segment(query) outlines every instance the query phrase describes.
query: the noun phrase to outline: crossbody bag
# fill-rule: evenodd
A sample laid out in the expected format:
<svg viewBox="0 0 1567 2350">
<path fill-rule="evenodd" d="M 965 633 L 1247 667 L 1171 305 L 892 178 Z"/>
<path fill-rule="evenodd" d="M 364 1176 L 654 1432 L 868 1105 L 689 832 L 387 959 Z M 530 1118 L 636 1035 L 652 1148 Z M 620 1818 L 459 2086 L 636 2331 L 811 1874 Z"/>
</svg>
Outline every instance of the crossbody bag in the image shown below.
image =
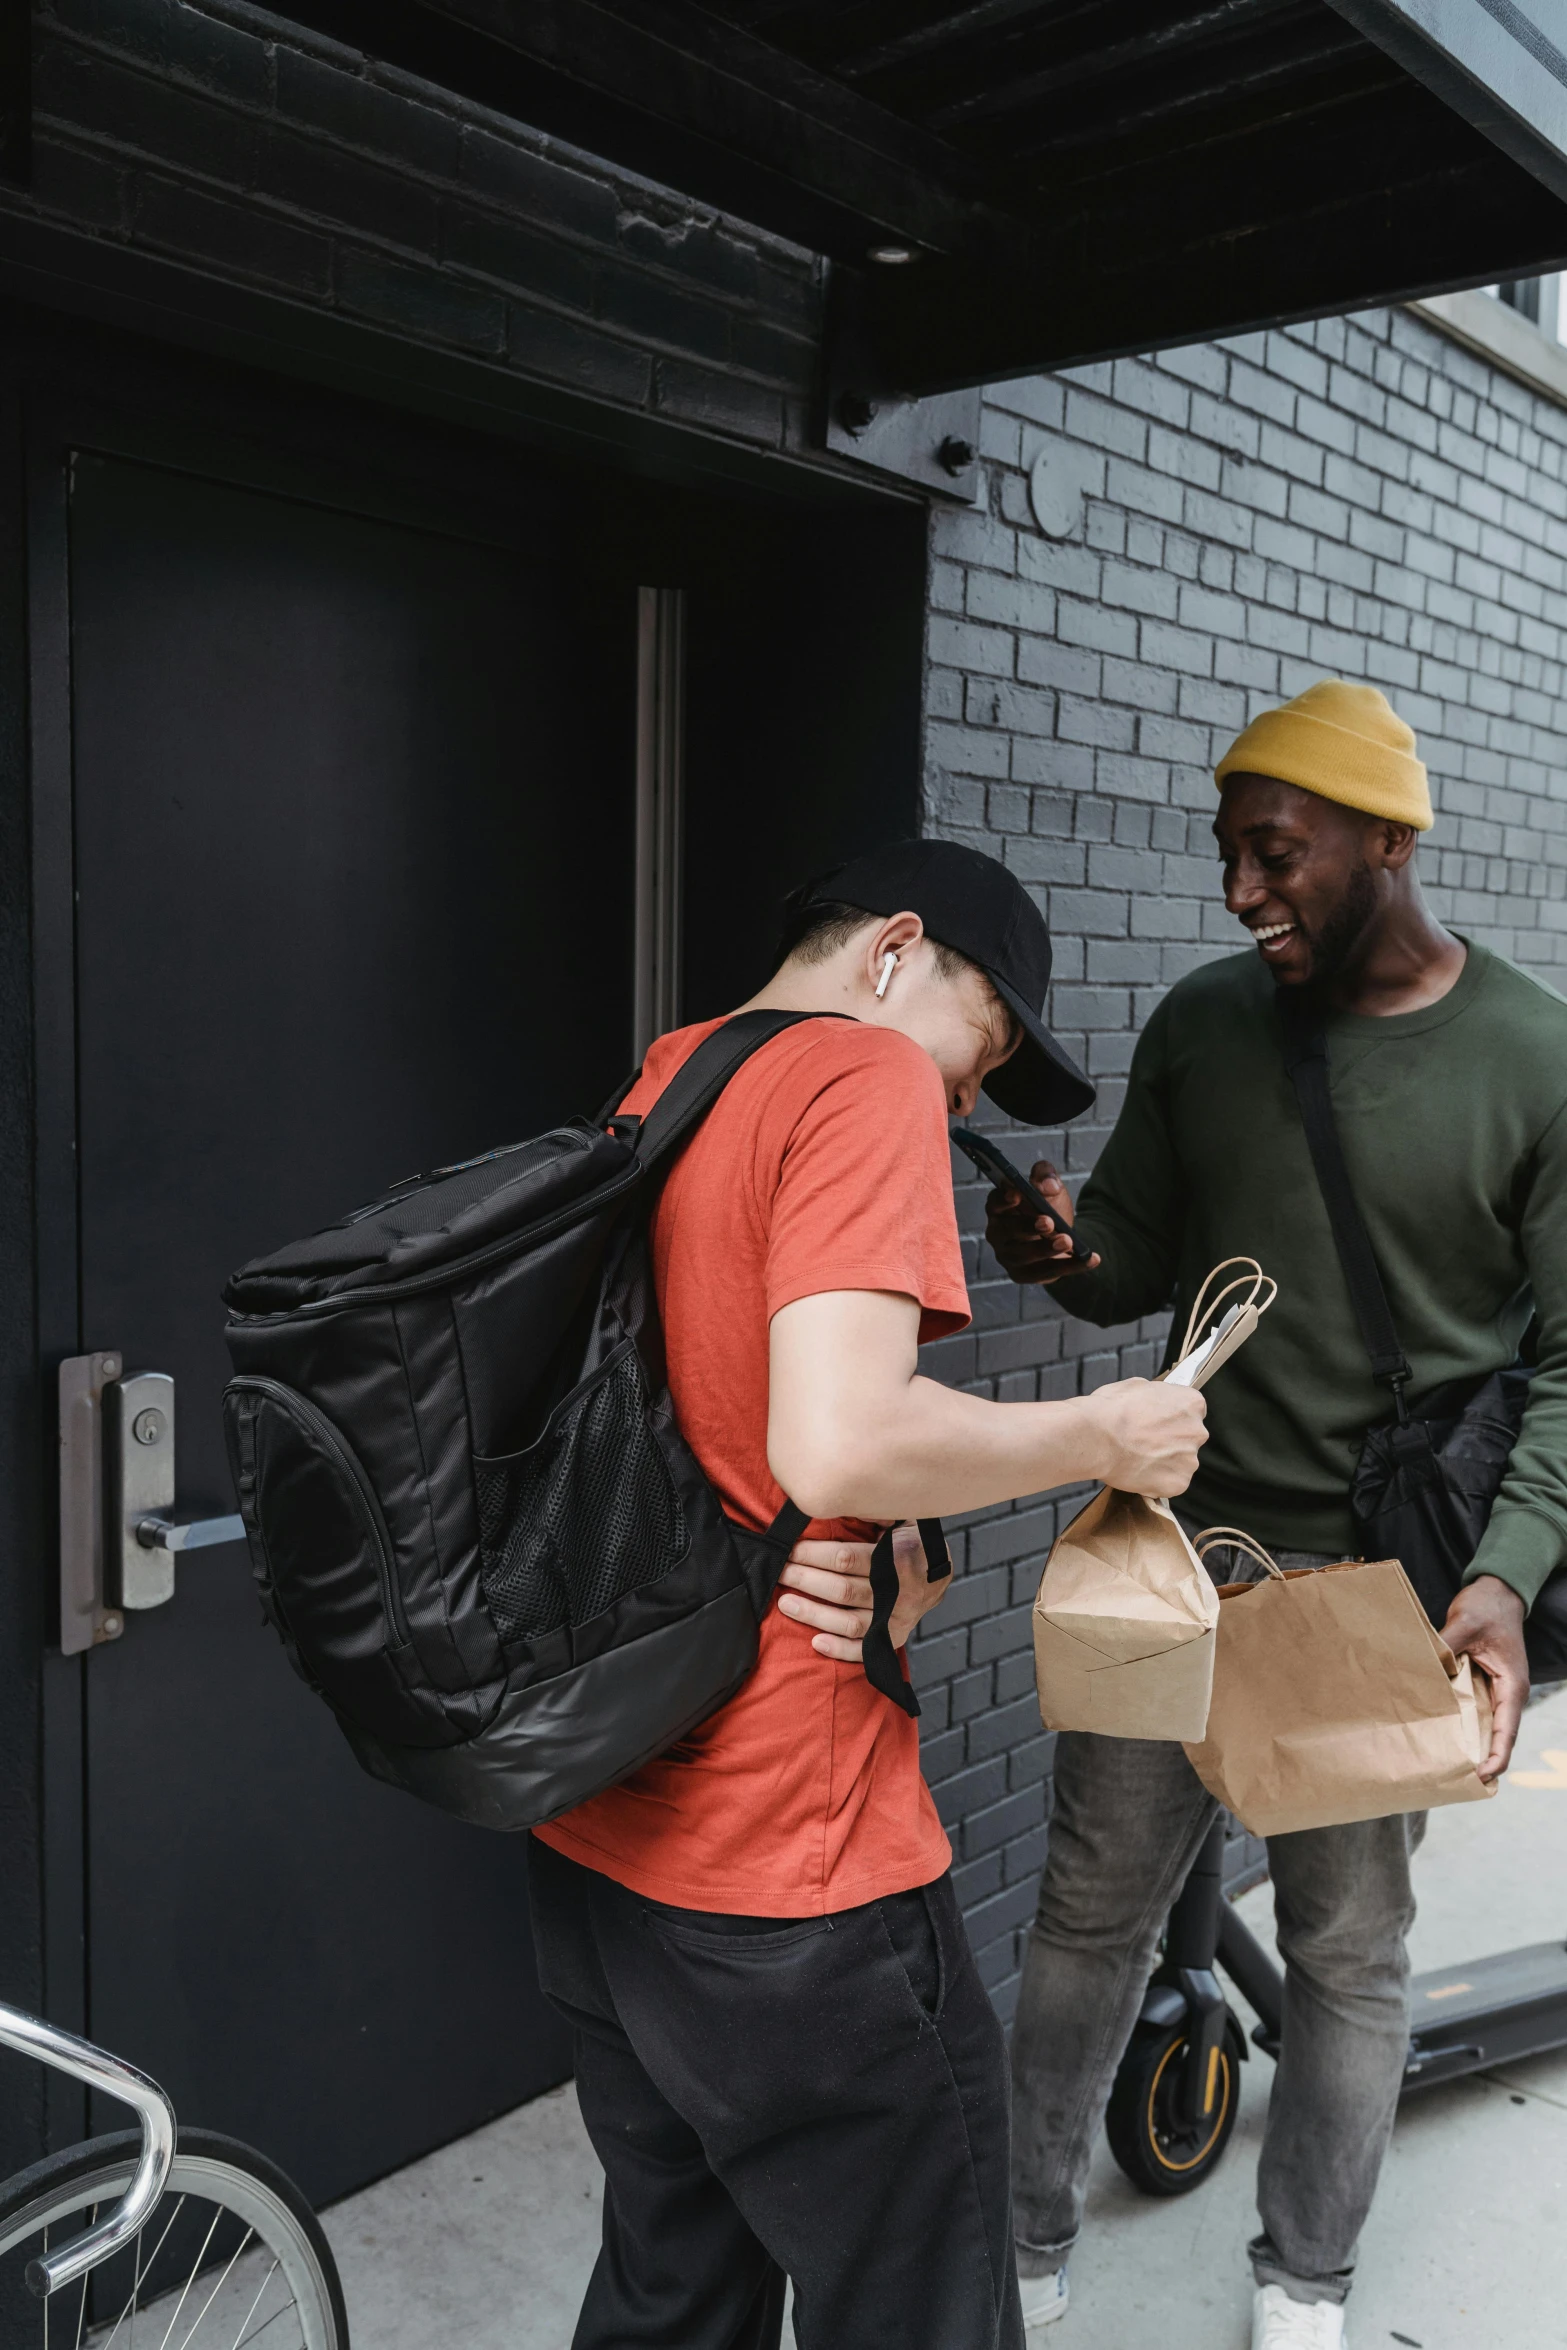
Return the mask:
<svg viewBox="0 0 1567 2350">
<path fill-rule="evenodd" d="M 1519 1360 L 1478 1379 L 1451 1383 L 1423 1395 L 1419 1414 L 1411 1413 L 1407 1393 L 1413 1372 L 1394 1325 L 1382 1276 L 1350 1179 L 1331 1102 L 1327 1032 L 1316 1009 L 1281 996 L 1279 1004 L 1287 1070 L 1300 1108 L 1306 1138 L 1372 1376 L 1391 1393 L 1394 1418 L 1367 1431 L 1354 1475 L 1350 1505 L 1367 1557 L 1398 1557 L 1432 1623 L 1440 1629 L 1479 1547 L 1518 1436 L 1533 1379 L 1530 1326 Z M 1567 1678 L 1567 1569 L 1558 1568 L 1541 1588 L 1525 1621 L 1525 1643 L 1533 1681 Z"/>
</svg>

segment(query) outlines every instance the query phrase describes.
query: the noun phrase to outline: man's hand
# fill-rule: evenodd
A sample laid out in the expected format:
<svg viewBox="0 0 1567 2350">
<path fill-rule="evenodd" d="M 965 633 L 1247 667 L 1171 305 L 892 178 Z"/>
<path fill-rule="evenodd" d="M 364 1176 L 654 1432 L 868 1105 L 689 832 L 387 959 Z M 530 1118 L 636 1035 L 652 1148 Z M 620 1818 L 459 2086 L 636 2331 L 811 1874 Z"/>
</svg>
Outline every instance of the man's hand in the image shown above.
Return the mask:
<svg viewBox="0 0 1567 2350">
<path fill-rule="evenodd" d="M 987 1197 L 987 1240 L 1007 1274 L 1020 1284 L 1050 1284 L 1072 1269 L 1070 1231 L 1076 1211 L 1066 1187 L 1051 1162 L 1040 1160 L 1031 1169 L 1031 1180 L 1050 1205 L 1052 1221 L 1063 1230 L 1050 1231 L 1049 1220 L 1038 1217 L 1011 1187 L 994 1188 Z M 1081 1271 L 1097 1268 L 1101 1260 L 1095 1253 L 1088 1267 L 1074 1268 Z"/>
<path fill-rule="evenodd" d="M 821 1655 L 843 1663 L 862 1663 L 862 1640 L 872 1618 L 872 1595 L 869 1574 L 872 1545 L 863 1543 L 803 1541 L 794 1547 L 780 1580 L 785 1592 L 779 1601 L 780 1613 L 817 1628 L 811 1645 Z M 893 1542 L 900 1592 L 889 1623 L 893 1648 L 901 1648 L 922 1616 L 938 1605 L 951 1588 L 952 1576 L 929 1582 L 924 1551 L 915 1526 L 905 1525 L 894 1529 Z"/>
<path fill-rule="evenodd" d="M 1069 1398 L 1001 1403 L 946 1386 L 918 1372 L 920 1305 L 900 1292 L 842 1291 L 809 1294 L 780 1308 L 770 1321 L 767 1459 L 776 1481 L 799 1507 L 816 1519 L 853 1519 L 878 1524 L 965 1513 L 996 1502 L 1090 1480 L 1112 1481 L 1131 1491 L 1168 1496 L 1183 1491 L 1193 1475 L 1205 1417 L 1200 1396 L 1188 1389 L 1134 1380 Z"/>
<path fill-rule="evenodd" d="M 1091 1473 L 1116 1490 L 1169 1498 L 1184 1492 L 1197 1472 L 1199 1448 L 1207 1441 L 1205 1398 L 1200 1391 L 1136 1378 L 1107 1384 L 1081 1399 L 1081 1409 L 1091 1419 L 1102 1446 Z"/>
<path fill-rule="evenodd" d="M 1478 1767 L 1481 1778 L 1489 1782 L 1498 1779 L 1510 1762 L 1530 1682 L 1523 1633 L 1525 1610 L 1522 1597 L 1498 1577 L 1483 1574 L 1461 1587 L 1451 1605 L 1441 1635 L 1455 1655 L 1467 1655 L 1488 1680 L 1493 1711 L 1492 1743 L 1489 1754 Z"/>
</svg>

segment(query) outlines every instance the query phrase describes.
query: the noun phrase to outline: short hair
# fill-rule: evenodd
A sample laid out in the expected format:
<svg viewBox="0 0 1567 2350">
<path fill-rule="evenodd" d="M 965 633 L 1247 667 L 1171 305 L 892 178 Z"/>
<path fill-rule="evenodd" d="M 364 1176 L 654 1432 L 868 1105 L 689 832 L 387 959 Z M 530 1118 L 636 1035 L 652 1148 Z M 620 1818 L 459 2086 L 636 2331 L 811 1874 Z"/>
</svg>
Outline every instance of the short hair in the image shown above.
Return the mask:
<svg viewBox="0 0 1567 2350">
<path fill-rule="evenodd" d="M 884 918 L 876 913 L 841 900 L 813 896 L 818 883 L 806 882 L 790 892 L 784 902 L 784 917 L 774 964 L 774 973 L 793 957 L 811 965 L 824 962 L 867 926 Z M 951 980 L 965 971 L 977 971 L 987 994 L 999 1004 L 1007 1020 L 1009 1037 L 1016 1039 L 1021 1025 L 981 967 L 960 952 L 933 938 L 929 939 L 940 978 Z"/>
<path fill-rule="evenodd" d="M 784 917 L 774 964 L 774 972 L 793 957 L 811 965 L 824 962 L 866 926 L 884 918 L 871 911 L 840 900 L 813 898 L 814 883 L 806 882 L 790 892 L 784 903 Z M 930 941 L 941 977 L 950 979 L 966 968 L 979 968 L 957 951 L 934 939 Z"/>
</svg>

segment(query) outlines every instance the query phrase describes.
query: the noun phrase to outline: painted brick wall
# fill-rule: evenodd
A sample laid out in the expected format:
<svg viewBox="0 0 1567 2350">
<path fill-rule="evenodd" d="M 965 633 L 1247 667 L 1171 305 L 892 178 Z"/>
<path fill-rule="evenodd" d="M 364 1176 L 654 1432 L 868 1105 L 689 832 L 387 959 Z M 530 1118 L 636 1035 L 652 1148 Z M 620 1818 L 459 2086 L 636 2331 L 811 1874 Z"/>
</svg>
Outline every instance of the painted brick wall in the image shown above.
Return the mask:
<svg viewBox="0 0 1567 2350">
<path fill-rule="evenodd" d="M 437 98 L 428 87 L 233 0 L 42 0 L 35 12 L 35 165 L 31 191 L 0 190 L 0 204 L 187 266 L 624 408 L 710 429 L 768 449 L 801 447 L 820 331 L 822 270 L 813 257 L 477 108 Z"/>
<path fill-rule="evenodd" d="M 1019 1138 L 1023 1161 L 1036 1140 L 1075 1177 L 1087 1172 L 1115 1118 L 1135 1035 L 1164 990 L 1187 969 L 1240 943 L 1220 900 L 1211 832 L 1214 760 L 1251 714 L 1329 672 L 1377 683 L 1419 732 L 1439 816 L 1419 863 L 1440 916 L 1567 989 L 1567 414 L 1402 310 L 1378 312 L 996 387 L 986 397 L 982 510 L 933 514 L 926 713 L 928 828 L 1003 855 L 1047 911 L 1056 944 L 1053 1022 L 1100 1083 L 1098 1110 L 1064 1135 Z M 1028 1612 L 1045 1549 L 1068 1502 L 1052 1496 L 970 1525 L 962 1579 L 916 1648 L 929 1773 L 957 1849 L 960 1884 L 987 1981 L 1009 2012 L 1043 1844 L 1049 1749 L 1032 1702 Z M 1103 1333 L 1005 1281 L 979 1239 L 981 1190 L 962 1187 L 975 1329 L 928 1351 L 942 1375 L 1000 1397 L 1062 1396 L 1156 1365 L 1164 1322 Z M 1046 539 L 1031 514 L 1027 472 L 1044 448 L 1085 490 L 1069 537 Z"/>
</svg>

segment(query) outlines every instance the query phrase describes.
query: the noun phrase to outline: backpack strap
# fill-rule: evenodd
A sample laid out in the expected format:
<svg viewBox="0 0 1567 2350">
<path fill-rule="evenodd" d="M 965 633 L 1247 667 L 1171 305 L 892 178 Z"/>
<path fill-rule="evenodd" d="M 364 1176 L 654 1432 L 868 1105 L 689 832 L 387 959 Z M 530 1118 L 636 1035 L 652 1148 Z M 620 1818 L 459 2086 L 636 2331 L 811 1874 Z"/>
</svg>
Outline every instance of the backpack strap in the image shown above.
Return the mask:
<svg viewBox="0 0 1567 2350">
<path fill-rule="evenodd" d="M 642 1065 L 640 1061 L 636 1068 L 615 1088 L 595 1115 L 592 1122 L 596 1127 L 605 1128 L 610 1126 L 622 1102 L 642 1075 Z"/>
<path fill-rule="evenodd" d="M 764 1532 L 749 1537 L 742 1547 L 742 1568 L 759 1622 L 765 1613 L 793 1547 L 801 1539 L 809 1522 L 807 1514 L 787 1498 L 776 1516 Z"/>
<path fill-rule="evenodd" d="M 1397 1333 L 1371 1241 L 1359 1208 L 1343 1153 L 1330 1091 L 1328 1039 L 1320 1012 L 1308 1003 L 1297 1003 L 1284 991 L 1278 1001 L 1286 1065 L 1298 1102 L 1309 1150 L 1363 1343 L 1375 1381 L 1391 1389 L 1399 1423 L 1408 1422 L 1405 1389 L 1413 1373 Z"/>
<path fill-rule="evenodd" d="M 642 1119 L 636 1148 L 641 1164 L 649 1174 L 662 1171 L 710 1111 L 733 1076 L 757 1050 L 790 1027 L 813 1018 L 840 1018 L 846 1015 L 763 1009 L 735 1014 L 703 1041 L 690 1055 Z"/>
<path fill-rule="evenodd" d="M 732 1016 L 691 1054 L 641 1121 L 636 1146 L 639 1160 L 649 1177 L 664 1171 L 722 1094 L 729 1081 L 759 1048 L 805 1019 L 848 1015 L 755 1009 Z M 884 1532 L 873 1551 L 870 1572 L 874 1615 L 863 1642 L 864 1671 L 874 1687 L 912 1716 L 920 1714 L 918 1700 L 901 1671 L 890 1638 L 890 1618 L 899 1592 L 890 1532 Z M 787 1500 L 765 1535 L 765 1562 L 747 1571 L 759 1617 L 770 1599 L 792 1548 L 809 1522 L 795 1504 Z M 952 1570 L 939 1520 L 920 1521 L 930 1581 L 940 1580 Z"/>
<path fill-rule="evenodd" d="M 917 1696 L 902 1672 L 890 1636 L 890 1619 L 900 1591 L 891 1528 L 883 1531 L 873 1550 L 870 1567 L 873 1610 L 872 1621 L 862 1643 L 864 1671 L 872 1686 L 912 1717 L 918 1718 L 921 1710 Z M 920 1519 L 917 1527 L 925 1554 L 928 1582 L 942 1581 L 953 1572 L 950 1555 L 940 1519 Z"/>
</svg>

